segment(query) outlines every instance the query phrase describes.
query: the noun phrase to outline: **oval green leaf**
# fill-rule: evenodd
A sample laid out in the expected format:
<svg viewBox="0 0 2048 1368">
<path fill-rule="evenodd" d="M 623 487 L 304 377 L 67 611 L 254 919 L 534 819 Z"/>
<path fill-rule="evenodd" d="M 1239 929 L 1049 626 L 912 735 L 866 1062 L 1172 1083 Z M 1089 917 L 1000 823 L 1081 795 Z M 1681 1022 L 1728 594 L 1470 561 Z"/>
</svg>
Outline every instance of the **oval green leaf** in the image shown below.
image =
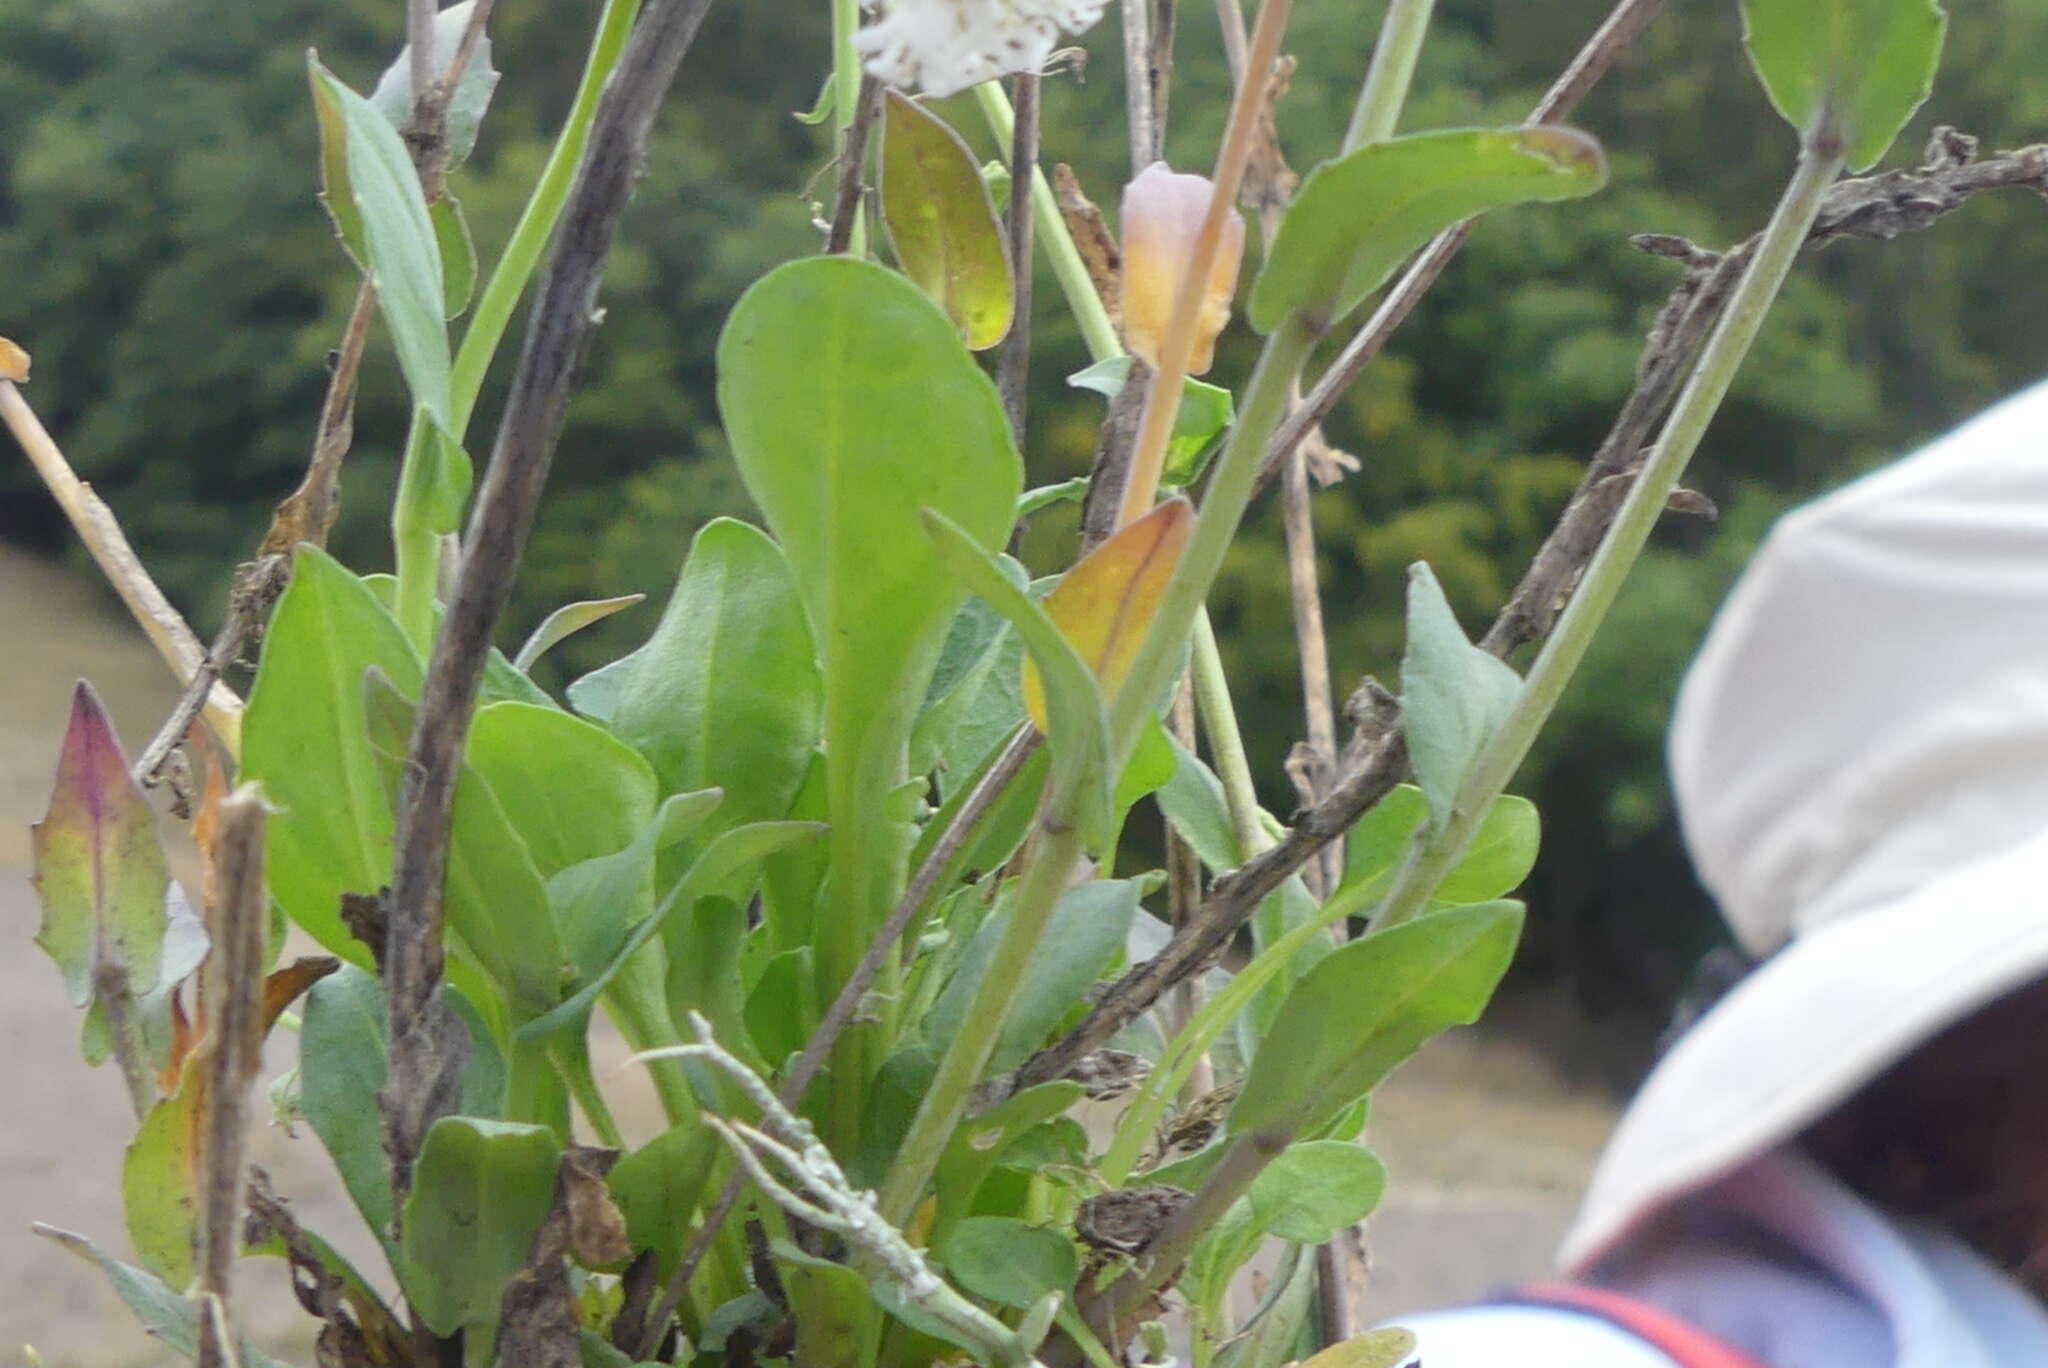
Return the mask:
<svg viewBox="0 0 2048 1368">
<path fill-rule="evenodd" d="M 1013 286 L 1007 244 L 986 184 L 965 142 L 942 120 L 921 105 L 891 90 L 887 92 L 881 151 L 881 212 L 902 271 L 946 312 L 971 350 L 994 346 L 1007 334 L 1013 318 Z"/>
<path fill-rule="evenodd" d="M 1946 15 L 1938 0 L 1743 0 L 1745 48 L 1775 108 L 1799 132 L 1803 145 L 1823 151 L 1838 144 L 1852 171 L 1863 171 L 1878 161 L 1930 92 L 1945 33 Z"/>
<path fill-rule="evenodd" d="M 450 1115 L 437 1121 L 429 1132 L 413 1173 L 413 1187 L 405 1203 L 399 1270 L 408 1305 L 435 1334 L 450 1335 L 463 1327 L 495 1324 L 508 1281 L 525 1266 L 535 1238 L 551 1207 L 560 1145 L 549 1128 Z"/>
<path fill-rule="evenodd" d="M 442 433 L 450 432 L 450 354 L 446 326 L 446 300 L 440 244 L 411 156 L 396 129 L 376 107 L 314 63 L 313 75 L 326 111 L 339 118 L 345 151 L 346 187 L 362 229 L 362 251 L 403 372 L 416 404 L 426 409 Z M 347 216 L 336 213 L 346 239 L 349 225 Z M 334 197 L 337 188 L 330 177 L 327 193 Z"/>
<path fill-rule="evenodd" d="M 1599 144 L 1587 134 L 1558 125 L 1496 130 L 1455 130 L 1417 134 L 1367 145 L 1317 168 L 1304 182 L 1281 227 L 1249 300 L 1248 319 L 1258 331 L 1271 333 L 1292 314 L 1303 314 L 1318 331 L 1348 313 L 1391 275 L 1401 262 L 1438 232 L 1484 212 L 1521 203 L 1562 200 L 1590 194 L 1605 185 L 1608 170 Z"/>
<path fill-rule="evenodd" d="M 746 291 L 719 340 L 718 396 L 732 450 L 744 481 L 788 557 L 818 647 L 826 686 L 824 739 L 837 913 L 819 941 L 821 980 L 829 994 L 844 980 L 887 911 L 900 878 L 901 822 L 875 800 L 907 779 L 908 738 L 950 622 L 964 594 L 918 529 L 918 508 L 933 507 L 958 523 L 976 545 L 993 550 L 1008 538 L 1023 472 L 999 398 L 943 313 L 901 276 L 871 263 L 836 256 L 811 258 L 779 267 Z"/>
<path fill-rule="evenodd" d="M 1390 1071 L 1441 1030 L 1476 1020 L 1510 961 L 1523 921 L 1519 903 L 1494 902 L 1430 913 L 1406 923 L 1364 936 L 1330 953 L 1300 980 L 1288 997 L 1251 1064 L 1227 1123 L 1232 1134 L 1259 1132 L 1285 1139 L 1300 1134 L 1367 1095 Z"/>
<path fill-rule="evenodd" d="M 719 788 L 725 792 L 718 828 L 786 817 L 816 748 L 822 720 L 824 686 L 794 578 L 781 549 L 758 529 L 735 520 L 719 518 L 698 531 L 658 627 L 645 645 L 632 655 L 610 715 L 612 733 L 648 758 L 667 793 Z"/>
<path fill-rule="evenodd" d="M 342 893 L 373 894 L 389 881 L 393 817 L 379 762 L 366 731 L 362 693 L 365 671 L 375 666 L 402 694 L 417 694 L 421 670 L 406 636 L 369 587 L 321 550 L 302 545 L 295 555 L 293 576 L 270 624 L 243 723 L 243 779 L 259 780 L 280 811 L 268 824 L 267 871 L 272 894 L 283 911 L 328 951 L 368 968 L 370 952 L 344 925 L 338 913 Z"/>
<path fill-rule="evenodd" d="M 1466 637 L 1430 567 L 1420 562 L 1410 568 L 1406 647 L 1402 665 L 1402 707 L 1413 771 L 1429 805 L 1434 828 L 1446 822 L 1461 785 L 1480 753 L 1505 718 L 1519 692 L 1522 682 L 1510 666 L 1472 644 Z"/>
<path fill-rule="evenodd" d="M 1007 1217 L 978 1216 L 960 1222 L 937 1252 L 954 1280 L 967 1292 L 1003 1306 L 1027 1311 L 1048 1293 L 1070 1293 L 1079 1275 L 1079 1261 L 1072 1241 L 1055 1229 Z"/>
</svg>

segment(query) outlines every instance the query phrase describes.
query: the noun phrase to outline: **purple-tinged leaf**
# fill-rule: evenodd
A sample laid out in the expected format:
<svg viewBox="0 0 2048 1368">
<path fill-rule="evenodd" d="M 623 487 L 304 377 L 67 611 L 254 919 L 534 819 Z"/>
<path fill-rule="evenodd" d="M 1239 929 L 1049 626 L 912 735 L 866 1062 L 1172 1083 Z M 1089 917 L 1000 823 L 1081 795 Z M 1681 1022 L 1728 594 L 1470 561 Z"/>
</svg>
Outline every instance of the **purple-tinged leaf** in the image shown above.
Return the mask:
<svg viewBox="0 0 2048 1368">
<path fill-rule="evenodd" d="M 156 835 L 154 816 L 130 775 L 127 760 L 102 703 L 88 683 L 79 682 L 47 815 L 32 830 L 34 880 L 44 908 L 36 943 L 58 963 L 73 1005 L 84 1007 L 94 1000 L 98 974 L 117 974 L 133 998 L 149 994 L 159 983 L 166 926 L 167 866 Z"/>
</svg>

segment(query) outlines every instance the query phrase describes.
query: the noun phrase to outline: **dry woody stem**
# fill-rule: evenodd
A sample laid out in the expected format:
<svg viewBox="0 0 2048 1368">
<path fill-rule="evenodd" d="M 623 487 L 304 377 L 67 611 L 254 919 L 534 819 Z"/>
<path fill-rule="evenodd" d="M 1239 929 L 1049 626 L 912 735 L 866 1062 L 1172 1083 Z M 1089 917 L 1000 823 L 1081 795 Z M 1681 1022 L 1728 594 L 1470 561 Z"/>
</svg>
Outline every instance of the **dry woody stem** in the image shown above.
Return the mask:
<svg viewBox="0 0 2048 1368">
<path fill-rule="evenodd" d="M 485 661 L 518 566 L 597 315 L 597 294 L 615 230 L 639 176 L 654 118 L 705 13 L 710 0 L 650 0 L 602 97 L 537 297 L 488 468 L 482 481 L 446 616 L 429 661 L 401 790 L 384 956 L 388 1004 L 389 1076 L 379 1100 L 395 1203 L 402 1205 L 427 1128 L 457 1104 L 467 1034 L 443 999 L 442 898 L 454 788 Z"/>
</svg>

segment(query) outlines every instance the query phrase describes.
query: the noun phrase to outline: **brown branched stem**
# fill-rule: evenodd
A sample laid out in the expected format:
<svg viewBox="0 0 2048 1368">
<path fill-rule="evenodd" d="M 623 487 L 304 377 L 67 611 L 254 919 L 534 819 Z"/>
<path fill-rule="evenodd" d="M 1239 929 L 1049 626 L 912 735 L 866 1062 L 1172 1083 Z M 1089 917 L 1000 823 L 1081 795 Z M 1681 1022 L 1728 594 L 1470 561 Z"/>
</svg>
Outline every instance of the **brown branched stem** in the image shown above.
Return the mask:
<svg viewBox="0 0 2048 1368">
<path fill-rule="evenodd" d="M 1175 15 L 1174 0 L 1123 0 L 1121 11 L 1126 106 L 1131 170 L 1133 177 L 1163 157 L 1167 95 L 1171 70 L 1171 52 Z"/>
<path fill-rule="evenodd" d="M 146 788 L 156 785 L 171 755 L 183 744 L 214 686 L 237 657 L 244 642 L 288 575 L 288 559 L 282 555 L 267 555 L 245 568 L 232 591 L 227 618 L 164 723 L 132 766 L 131 776 L 139 786 Z"/>
<path fill-rule="evenodd" d="M 935 892 L 958 876 L 957 863 L 983 819 L 1004 794 L 1044 739 L 1029 726 L 1014 736 L 960 806 L 947 830 L 936 841 L 776 1092 L 784 1107 L 796 1108 L 848 1027 L 853 1023 L 868 992 L 910 927 L 924 915 Z M 748 1179 L 744 1170 L 735 1168 L 686 1249 L 659 1302 L 642 1326 L 638 1356 L 645 1361 L 656 1352 L 689 1284 L 740 1199 Z"/>
<path fill-rule="evenodd" d="M 833 210 L 825 250 L 826 254 L 843 254 L 851 249 L 866 194 L 864 177 L 868 146 L 875 126 L 880 119 L 885 86 L 872 75 L 862 75 L 854 115 L 842 138 Z"/>
<path fill-rule="evenodd" d="M 221 802 L 212 859 L 216 904 L 208 909 L 209 953 L 201 972 L 200 998 L 206 1013 L 209 1040 L 202 1048 L 207 1081 L 199 1132 L 200 1202 L 197 1225 L 197 1292 L 217 1310 L 200 1329 L 198 1368 L 225 1368 L 240 1361 L 233 1348 L 231 1272 L 241 1248 L 241 1211 L 250 1092 L 261 1066 L 268 897 L 264 877 L 266 805 L 256 785 L 245 785 Z"/>
<path fill-rule="evenodd" d="M 709 5 L 709 0 L 650 0 L 601 99 L 538 291 L 499 430 L 465 538 L 461 568 L 428 664 L 400 796 L 384 963 L 388 1001 L 389 1075 L 380 1103 L 394 1198 L 400 1208 L 409 1189 L 413 1162 L 431 1124 L 458 1101 L 465 1033 L 443 999 L 442 897 L 454 787 L 487 653 L 527 539 L 595 320 L 600 283 L 616 229 L 638 177 L 656 114 Z"/>
<path fill-rule="evenodd" d="M 1034 254 L 1033 175 L 1012 174 L 1005 227 L 1013 284 L 1012 321 L 997 358 L 997 385 L 1014 441 L 1021 451 L 1025 441 L 1035 259 Z M 1039 162 L 1041 78 L 1035 71 L 1018 75 L 1013 82 L 1014 131 L 1009 166 L 1016 168 L 1035 168 Z"/>
<path fill-rule="evenodd" d="M 1546 630 L 1612 518 L 1645 442 L 1725 305 L 1730 278 L 1718 273 L 1731 257 L 1738 269 L 1750 242 L 1722 255 L 1704 254 L 1669 239 L 1650 239 L 1656 250 L 1686 258 L 1693 269 L 1657 317 L 1633 390 L 1601 450 L 1604 461 L 1620 460 L 1620 467 L 1587 477 L 1534 560 L 1482 645 L 1502 656 Z M 1008 1092 L 1061 1076 L 1172 988 L 1213 960 L 1269 894 L 1404 778 L 1407 771 L 1406 738 L 1397 720 L 1389 724 L 1322 802 L 1300 814 L 1278 844 L 1214 883 L 1199 913 L 1158 955 L 1128 972 L 1066 1037 L 1024 1062 L 1008 1080 Z M 1809 247 L 1847 236 L 1884 240 L 1928 226 L 1975 192 L 2020 186 L 2048 194 L 2048 144 L 2034 145 L 1975 162 L 1957 161 L 1958 134 L 1938 129 L 1935 146 L 1943 151 L 1919 169 L 1837 182 L 1828 192 L 1806 243 Z"/>
</svg>

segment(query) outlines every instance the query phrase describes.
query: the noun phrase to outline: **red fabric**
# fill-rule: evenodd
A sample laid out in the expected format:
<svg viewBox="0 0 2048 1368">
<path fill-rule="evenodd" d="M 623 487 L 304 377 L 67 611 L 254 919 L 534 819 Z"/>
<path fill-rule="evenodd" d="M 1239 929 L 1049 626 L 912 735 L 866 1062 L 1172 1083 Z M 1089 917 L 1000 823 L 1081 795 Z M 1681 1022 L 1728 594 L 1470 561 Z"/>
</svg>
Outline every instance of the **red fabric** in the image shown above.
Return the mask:
<svg viewBox="0 0 2048 1368">
<path fill-rule="evenodd" d="M 1512 1300 L 1575 1310 L 1598 1316 L 1630 1332 L 1672 1358 L 1682 1368 L 1768 1368 L 1762 1362 L 1689 1325 L 1657 1307 L 1599 1288 L 1561 1283 L 1527 1285 L 1517 1291 Z"/>
</svg>

